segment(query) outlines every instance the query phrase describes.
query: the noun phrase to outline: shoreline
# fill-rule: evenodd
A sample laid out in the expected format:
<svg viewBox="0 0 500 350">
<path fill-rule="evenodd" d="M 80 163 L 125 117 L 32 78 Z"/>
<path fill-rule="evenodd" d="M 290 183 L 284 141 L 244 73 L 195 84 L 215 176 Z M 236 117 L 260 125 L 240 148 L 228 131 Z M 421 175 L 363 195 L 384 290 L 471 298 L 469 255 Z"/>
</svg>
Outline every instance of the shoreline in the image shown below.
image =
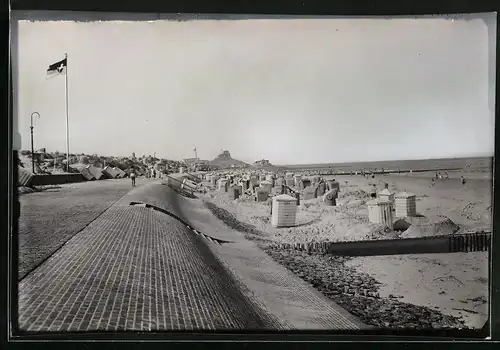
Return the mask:
<svg viewBox="0 0 500 350">
<path fill-rule="evenodd" d="M 466 189 L 462 187 L 455 173 L 450 179 L 436 181 L 436 186 L 429 186 L 430 179 L 426 177 L 390 175 L 382 175 L 367 179 L 362 176 L 336 175 L 323 178 L 335 178 L 340 184 L 339 198 L 336 207 L 325 206 L 320 198 L 302 199 L 297 211 L 297 226 L 288 228 L 274 228 L 270 222 L 270 202 L 255 202 L 252 197 L 244 195 L 235 200 L 229 200 L 227 193 L 210 190 L 200 196 L 211 211 L 228 226 L 241 232 L 276 260 L 307 281 L 311 281 L 315 288 L 361 318 L 367 319 L 374 318 L 372 325 L 379 327 L 427 329 L 460 328 L 479 329 L 488 319 L 488 252 L 381 256 L 365 257 L 332 257 L 291 250 L 270 249 L 271 244 L 348 241 L 399 238 L 397 232 L 388 233 L 368 221 L 366 202 L 370 200 L 369 195 L 370 188 L 375 184 L 380 192 L 385 181 L 389 184 L 391 191 L 409 190 L 417 195 L 417 212 L 432 220 L 442 220 L 443 224 L 435 225 L 435 235 L 447 234 L 454 226 L 463 229 L 491 227 L 492 221 L 491 208 L 492 192 L 488 182 L 481 179 L 468 181 Z M 432 323 L 415 321 L 411 313 L 432 318 Z M 346 290 L 341 289 L 350 281 L 356 281 Z M 377 312 L 378 307 L 386 311 Z"/>
<path fill-rule="evenodd" d="M 408 269 L 413 270 L 407 275 L 413 276 L 414 270 L 419 270 L 426 262 L 430 271 L 434 266 L 426 261 L 433 258 L 443 270 L 443 264 L 439 264 L 439 259 L 462 260 L 468 255 L 476 265 L 487 264 L 487 253 L 473 254 L 469 253 L 451 254 L 427 254 L 408 256 L 356 257 L 339 257 L 288 250 L 271 249 L 268 244 L 269 240 L 259 234 L 263 234 L 249 224 L 240 222 L 225 209 L 221 215 L 221 209 L 210 202 L 205 202 L 207 208 L 229 227 L 244 233 L 245 238 L 252 241 L 272 258 L 305 281 L 309 283 L 320 292 L 369 325 L 384 328 L 441 329 L 480 329 L 487 320 L 488 307 L 487 275 L 471 277 L 486 287 L 481 290 L 471 285 L 467 288 L 462 288 L 465 282 L 461 282 L 461 294 L 450 300 L 445 290 L 450 289 L 447 285 L 453 277 L 431 286 L 422 296 L 419 288 L 401 288 L 402 283 L 398 282 Z M 399 266 L 398 276 L 394 278 L 384 270 L 388 267 Z M 405 259 L 415 261 L 413 265 L 402 266 Z M 415 277 L 406 277 L 403 283 Z M 481 269 L 476 267 L 471 274 Z M 457 292 L 456 287 L 450 293 Z M 431 270 L 427 275 L 434 275 Z M 400 264 L 393 264 L 396 260 Z M 453 264 L 449 265 L 453 271 Z M 418 284 L 421 279 L 416 279 Z"/>
</svg>

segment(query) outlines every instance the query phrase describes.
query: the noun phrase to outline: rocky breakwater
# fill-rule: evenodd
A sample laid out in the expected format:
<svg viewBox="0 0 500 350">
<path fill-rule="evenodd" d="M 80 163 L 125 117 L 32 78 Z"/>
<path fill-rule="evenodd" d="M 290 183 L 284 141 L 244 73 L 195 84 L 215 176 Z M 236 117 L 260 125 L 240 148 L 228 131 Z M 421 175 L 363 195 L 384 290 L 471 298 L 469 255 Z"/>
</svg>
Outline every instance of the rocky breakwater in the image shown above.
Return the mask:
<svg viewBox="0 0 500 350">
<path fill-rule="evenodd" d="M 380 283 L 368 275 L 357 272 L 355 269 L 345 266 L 345 262 L 351 258 L 304 253 L 299 251 L 271 249 L 263 246 L 262 248 L 274 259 L 352 314 L 360 318 L 364 323 L 380 328 L 418 329 L 422 330 L 429 329 L 465 329 L 463 320 L 452 316 L 444 315 L 438 311 L 430 308 L 402 302 L 398 299 L 402 296 L 392 295 L 387 298 L 381 298 L 378 292 L 378 287 Z"/>
</svg>

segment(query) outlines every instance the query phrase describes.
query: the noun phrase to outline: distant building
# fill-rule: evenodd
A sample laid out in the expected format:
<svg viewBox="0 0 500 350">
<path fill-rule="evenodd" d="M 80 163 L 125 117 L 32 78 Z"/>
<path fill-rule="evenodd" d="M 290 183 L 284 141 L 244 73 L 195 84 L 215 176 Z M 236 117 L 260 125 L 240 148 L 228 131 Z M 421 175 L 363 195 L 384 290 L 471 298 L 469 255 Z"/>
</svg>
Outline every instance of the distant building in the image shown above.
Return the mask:
<svg viewBox="0 0 500 350">
<path fill-rule="evenodd" d="M 44 162 L 47 159 L 53 159 L 53 156 L 47 153 L 45 148 L 42 148 L 41 150 L 35 151 L 33 156 L 35 160 Z"/>
<path fill-rule="evenodd" d="M 194 167 L 194 171 L 209 171 L 215 169 L 215 167 L 214 167 L 209 164 L 208 165 L 208 160 L 207 163 L 200 164 L 196 164 Z"/>
<path fill-rule="evenodd" d="M 188 168 L 189 169 L 193 171 L 198 171 L 201 169 L 205 169 L 207 165 L 208 165 L 210 161 L 206 160 L 201 160 L 198 158 L 189 158 L 187 159 L 183 159 L 183 162 Z"/>
<path fill-rule="evenodd" d="M 222 150 L 221 154 L 218 155 L 218 159 L 219 158 L 231 159 L 231 155 L 229 151 L 227 150 Z"/>
<path fill-rule="evenodd" d="M 188 166 L 190 166 L 198 162 L 200 160 L 197 158 L 186 158 L 188 159 L 183 159 L 183 162 Z"/>
<path fill-rule="evenodd" d="M 256 166 L 268 166 L 272 164 L 268 161 L 270 160 L 263 159 L 258 161 L 257 161 L 253 164 Z"/>
</svg>

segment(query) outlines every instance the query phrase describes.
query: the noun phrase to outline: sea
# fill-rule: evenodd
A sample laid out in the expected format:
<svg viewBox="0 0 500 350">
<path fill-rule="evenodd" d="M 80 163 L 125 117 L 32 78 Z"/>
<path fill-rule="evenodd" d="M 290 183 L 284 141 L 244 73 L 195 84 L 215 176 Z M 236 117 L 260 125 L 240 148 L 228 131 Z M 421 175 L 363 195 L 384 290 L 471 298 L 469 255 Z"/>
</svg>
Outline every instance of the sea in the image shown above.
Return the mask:
<svg viewBox="0 0 500 350">
<path fill-rule="evenodd" d="M 299 164 L 282 166 L 287 169 L 317 170 L 320 169 L 329 169 L 337 171 L 359 171 L 362 169 L 375 171 L 375 169 L 380 171 L 381 169 L 393 171 L 409 172 L 410 170 L 419 172 L 458 171 L 470 173 L 480 173 L 491 174 L 493 171 L 493 157 L 476 157 L 472 158 L 456 158 L 434 159 L 408 160 L 383 161 L 367 162 L 334 163 L 312 164 Z"/>
<path fill-rule="evenodd" d="M 425 186 L 430 185 L 430 178 L 435 177 L 436 173 L 448 173 L 449 180 L 436 182 L 435 189 L 441 191 L 452 190 L 451 193 L 458 188 L 462 188 L 461 181 L 462 176 L 467 180 L 466 189 L 486 201 L 491 201 L 493 190 L 493 157 L 477 157 L 475 158 L 456 158 L 438 159 L 365 162 L 338 163 L 322 164 L 295 165 L 287 166 L 287 170 L 311 175 L 311 173 L 320 174 L 326 179 L 336 178 L 346 180 L 339 172 L 348 175 L 347 173 L 359 171 L 363 169 L 367 171 L 380 171 L 384 168 L 384 172 L 391 171 L 391 174 L 376 175 L 374 182 L 378 184 L 378 180 L 382 180 L 386 182 L 398 181 L 398 178 L 403 177 L 411 178 L 418 183 Z M 337 174 L 335 175 L 329 175 L 330 170 Z M 408 172 L 412 169 L 412 173 Z"/>
</svg>

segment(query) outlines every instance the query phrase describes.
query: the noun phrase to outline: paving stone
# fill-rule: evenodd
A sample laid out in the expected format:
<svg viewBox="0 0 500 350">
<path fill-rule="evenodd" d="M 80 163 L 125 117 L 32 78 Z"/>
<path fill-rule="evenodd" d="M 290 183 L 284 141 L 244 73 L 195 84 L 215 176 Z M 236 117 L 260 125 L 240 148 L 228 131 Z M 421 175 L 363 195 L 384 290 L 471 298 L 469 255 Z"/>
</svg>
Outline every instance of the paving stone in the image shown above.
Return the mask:
<svg viewBox="0 0 500 350">
<path fill-rule="evenodd" d="M 37 266 L 57 250 L 69 239 L 101 214 L 118 200 L 132 189 L 129 179 L 118 179 L 116 180 L 105 180 L 63 185 L 58 189 L 32 193 L 19 196 L 21 207 L 18 238 L 19 242 L 19 279 L 25 277 L 27 273 Z M 143 179 L 137 179 L 138 187 L 147 182 Z"/>
<path fill-rule="evenodd" d="M 264 315 L 260 315 L 239 292 L 233 282 L 207 248 L 205 241 L 176 220 L 164 214 L 143 207 L 112 207 L 71 239 L 63 247 L 19 283 L 19 322 L 21 330 L 36 331 L 63 330 L 73 331 L 114 330 L 121 328 L 137 330 L 149 329 L 168 330 L 182 329 L 205 330 L 228 329 L 271 329 L 275 328 Z"/>
<path fill-rule="evenodd" d="M 131 191 L 78 234 L 70 229 L 59 231 L 71 238 L 61 249 L 21 281 L 19 288 L 20 323 L 21 329 L 30 331 L 155 330 L 285 329 L 308 328 L 304 320 L 321 328 L 359 328 L 358 324 L 338 310 L 338 306 L 328 303 L 294 278 L 287 276 L 283 268 L 274 267 L 261 251 L 240 253 L 238 247 L 218 246 L 216 250 L 212 244 L 168 215 L 143 207 L 129 206 L 131 200 L 146 202 L 172 212 L 186 221 L 192 220 L 195 215 L 186 208 L 192 205 L 161 185 L 148 185 Z M 252 289 L 251 294 L 241 286 L 241 282 L 260 285 L 264 282 L 271 287 Z M 270 275 L 271 281 L 260 274 L 255 275 L 256 270 Z M 269 305 L 277 305 L 271 313 Z M 253 273 L 245 265 L 252 265 Z M 237 266 L 237 271 L 228 271 Z"/>
</svg>

